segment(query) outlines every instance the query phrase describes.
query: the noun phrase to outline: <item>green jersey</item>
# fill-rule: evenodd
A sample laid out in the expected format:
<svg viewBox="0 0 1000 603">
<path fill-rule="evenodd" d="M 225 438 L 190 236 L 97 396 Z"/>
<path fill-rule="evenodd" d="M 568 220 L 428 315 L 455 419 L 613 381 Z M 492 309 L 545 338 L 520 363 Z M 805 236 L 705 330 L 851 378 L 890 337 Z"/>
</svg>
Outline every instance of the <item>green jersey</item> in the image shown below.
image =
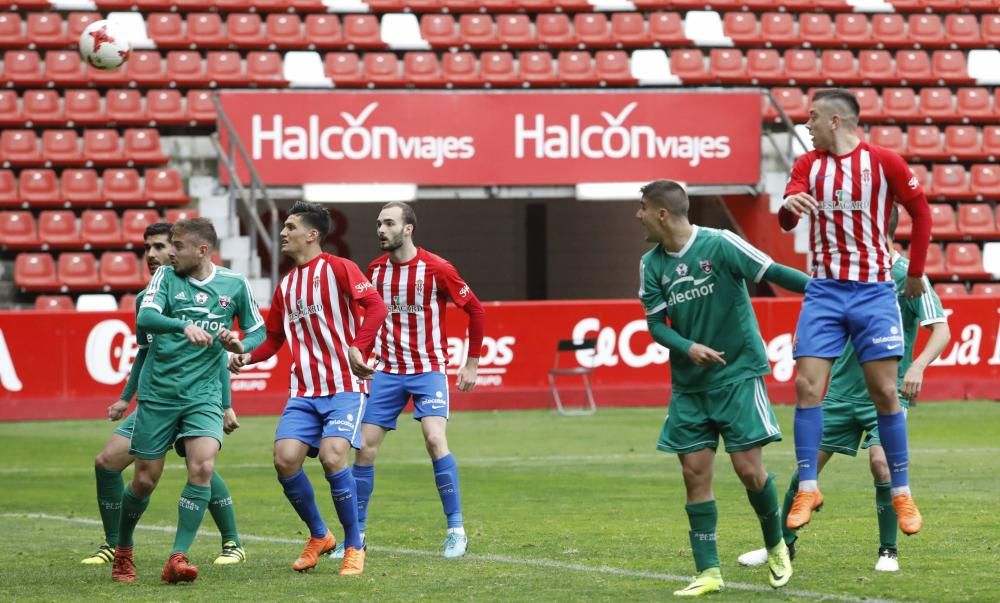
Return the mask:
<svg viewBox="0 0 1000 603">
<path fill-rule="evenodd" d="M 665 311 L 672 328 L 685 338 L 724 353 L 725 365 L 696 366 L 686 354 L 670 354 L 673 390 L 683 392 L 697 392 L 715 388 L 737 381 L 767 375 L 771 370 L 746 285 L 747 280 L 759 281 L 773 262 L 767 255 L 730 231 L 694 226 L 691 237 L 679 252 L 668 252 L 659 244 L 643 256 L 640 265 L 641 281 L 639 296 L 647 315 Z"/>
<path fill-rule="evenodd" d="M 916 299 L 909 299 L 903 293 L 909 261 L 895 253 L 892 259 L 891 274 L 895 284 L 901 316 L 904 343 L 902 356 L 899 361 L 898 380 L 898 390 L 902 390 L 903 377 L 911 364 L 919 326 L 927 326 L 935 323 L 946 322 L 947 318 L 939 297 L 924 276 L 925 293 Z M 854 352 L 852 344 L 848 341 L 844 351 L 833 365 L 827 396 L 849 401 L 870 403 L 871 399 L 865 383 L 863 371 Z"/>
<path fill-rule="evenodd" d="M 194 324 L 214 336 L 220 328 L 233 329 L 234 319 L 239 319 L 240 330 L 246 335 L 264 326 L 264 322 L 251 293 L 249 284 L 243 276 L 224 268 L 213 265 L 211 274 L 203 280 L 177 275 L 172 266 L 163 266 L 157 269 L 142 298 L 140 310 L 150 309 L 188 324 Z M 182 332 L 156 334 L 150 342 L 139 383 L 140 399 L 162 402 L 222 402 L 220 366 L 225 361 L 226 352 L 217 339 L 209 346 L 203 347 L 191 344 Z"/>
</svg>

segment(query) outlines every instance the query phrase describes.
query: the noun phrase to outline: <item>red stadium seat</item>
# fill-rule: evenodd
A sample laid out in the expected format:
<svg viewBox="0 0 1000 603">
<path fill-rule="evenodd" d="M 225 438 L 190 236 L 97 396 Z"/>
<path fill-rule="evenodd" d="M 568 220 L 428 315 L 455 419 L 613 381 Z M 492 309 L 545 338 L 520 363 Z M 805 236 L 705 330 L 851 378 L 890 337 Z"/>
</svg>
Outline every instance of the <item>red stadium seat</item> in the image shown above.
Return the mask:
<svg viewBox="0 0 1000 603">
<path fill-rule="evenodd" d="M 870 143 L 882 147 L 892 150 L 904 156 L 908 154 L 902 130 L 899 126 L 891 126 L 872 126 L 870 130 Z"/>
<path fill-rule="evenodd" d="M 6 13 L 0 13 L 0 47 L 9 48 L 22 48 L 28 46 L 28 39 L 24 30 L 24 25 L 20 15 L 15 12 L 8 12 Z"/>
<path fill-rule="evenodd" d="M 369 86 L 382 87 L 399 87 L 405 83 L 396 54 L 388 52 L 369 52 L 364 54 L 364 79 Z"/>
<path fill-rule="evenodd" d="M 309 46 L 318 49 L 325 49 L 344 48 L 347 44 L 340 21 L 335 15 L 315 14 L 306 15 L 305 24 L 305 36 Z"/>
<path fill-rule="evenodd" d="M 156 211 L 151 209 L 131 209 L 124 212 L 122 218 L 122 241 L 128 246 L 138 248 L 142 248 L 144 243 L 144 231 L 150 225 L 161 221 Z"/>
<path fill-rule="evenodd" d="M 928 122 L 932 121 L 955 121 L 961 118 L 956 112 L 953 96 L 949 88 L 923 88 L 920 93 L 920 110 L 924 115 Z"/>
<path fill-rule="evenodd" d="M 826 79 L 823 74 L 815 51 L 811 50 L 789 49 L 784 52 L 784 72 L 790 82 L 798 85 L 824 83 Z"/>
<path fill-rule="evenodd" d="M 345 15 L 343 23 L 344 38 L 348 44 L 360 49 L 379 49 L 385 47 L 380 35 L 380 25 L 377 17 L 373 15 Z"/>
<path fill-rule="evenodd" d="M 1000 283 L 976 283 L 972 285 L 972 295 L 983 296 L 1000 296 Z"/>
<path fill-rule="evenodd" d="M 563 51 L 558 54 L 559 75 L 561 80 L 566 84 L 589 86 L 596 85 L 600 80 L 595 71 L 593 57 L 586 51 Z"/>
<path fill-rule="evenodd" d="M 70 44 L 76 43 L 84 30 L 92 23 L 104 18 L 99 12 L 72 12 L 68 14 L 67 23 L 67 37 Z"/>
<path fill-rule="evenodd" d="M 857 98 L 861 109 L 861 120 L 867 122 L 874 122 L 881 121 L 883 117 L 882 99 L 877 90 L 873 88 L 852 88 L 851 90 Z"/>
<path fill-rule="evenodd" d="M 17 181 L 12 170 L 0 170 L 0 208 L 9 207 L 19 207 L 22 203 L 19 197 L 18 190 Z"/>
<path fill-rule="evenodd" d="M 782 87 L 778 88 L 772 88 L 771 92 L 775 99 L 788 116 L 794 122 L 800 122 L 808 119 L 808 110 L 807 99 L 801 88 L 797 87 Z"/>
<path fill-rule="evenodd" d="M 541 14 L 536 17 L 535 28 L 538 43 L 550 48 L 568 48 L 574 46 L 578 43 L 568 16 L 563 13 L 554 13 L 552 14 Z"/>
<path fill-rule="evenodd" d="M 831 85 L 846 86 L 861 83 L 862 79 L 859 74 L 854 56 L 851 52 L 843 50 L 824 50 L 821 55 L 821 75 L 827 78 L 827 83 Z"/>
<path fill-rule="evenodd" d="M 37 51 L 30 50 L 9 50 L 4 53 L 3 62 L 4 68 L 3 79 L 18 86 L 36 86 L 43 85 L 50 79 L 43 73 L 41 59 Z"/>
<path fill-rule="evenodd" d="M 60 201 L 64 204 L 75 206 L 92 206 L 103 205 L 106 200 L 101 192 L 100 181 L 95 170 L 89 169 L 70 169 L 63 171 L 61 179 L 61 192 Z"/>
<path fill-rule="evenodd" d="M 979 198 L 991 199 L 993 200 L 1000 199 L 1000 168 L 995 164 L 978 164 L 971 166 L 971 183 L 972 193 Z"/>
<path fill-rule="evenodd" d="M 713 79 L 707 70 L 703 53 L 700 49 L 675 49 L 670 54 L 671 73 L 681 79 L 684 84 L 690 84 L 694 85 L 708 83 Z"/>
<path fill-rule="evenodd" d="M 906 23 L 902 15 L 889 13 L 890 14 L 877 14 L 872 17 L 872 37 L 885 47 L 911 47 L 912 43 L 908 34 Z"/>
<path fill-rule="evenodd" d="M 852 49 L 868 47 L 873 45 L 877 42 L 873 38 L 868 19 L 863 15 L 852 13 L 841 13 L 836 15 L 835 20 L 835 39 L 841 43 Z"/>
<path fill-rule="evenodd" d="M 946 47 L 950 41 L 947 38 L 943 23 L 940 16 L 936 14 L 911 14 L 908 19 L 909 31 L 910 38 L 912 42 L 922 48 Z"/>
<path fill-rule="evenodd" d="M 948 238 L 954 238 L 959 234 L 957 228 L 954 208 L 948 204 L 931 203 L 930 209 L 932 224 L 932 234 L 935 239 Z"/>
<path fill-rule="evenodd" d="M 533 86 L 541 87 L 558 85 L 560 81 L 555 72 L 554 63 L 550 53 L 543 51 L 529 51 L 520 53 L 520 76 L 523 81 Z"/>
<path fill-rule="evenodd" d="M 6 249 L 34 249 L 41 246 L 34 218 L 30 211 L 2 211 L 0 215 L 0 246 Z"/>
<path fill-rule="evenodd" d="M 992 99 L 988 90 L 982 87 L 965 87 L 958 89 L 956 103 L 957 107 L 956 110 L 959 115 L 966 119 L 977 122 L 980 121 L 990 121 L 996 119 Z"/>
<path fill-rule="evenodd" d="M 46 169 L 28 169 L 22 171 L 18 180 L 19 186 L 19 198 L 30 206 L 52 206 L 61 205 L 61 200 L 58 181 L 54 170 Z"/>
<path fill-rule="evenodd" d="M 173 71 L 167 71 L 170 66 L 170 55 L 164 60 L 158 51 L 133 51 L 125 67 L 127 79 L 143 86 L 164 86 L 173 80 Z M 196 53 L 186 53 L 182 60 L 179 54 L 174 60 L 177 67 L 185 67 L 196 66 L 196 69 L 200 69 L 200 56 Z M 186 84 L 186 79 L 180 81 Z"/>
<path fill-rule="evenodd" d="M 799 15 L 799 34 L 803 42 L 807 42 L 813 47 L 820 47 L 839 46 L 844 43 L 837 36 L 831 16 L 825 13 L 804 13 Z"/>
<path fill-rule="evenodd" d="M 153 128 L 133 128 L 125 131 L 124 146 L 125 158 L 133 165 L 149 165 L 166 163 L 168 158 L 161 149 L 159 131 Z"/>
<path fill-rule="evenodd" d="M 954 125 L 946 127 L 944 138 L 944 150 L 947 158 L 956 161 L 960 159 L 973 160 L 981 160 L 987 157 L 983 152 L 978 129 L 973 126 Z"/>
<path fill-rule="evenodd" d="M 192 121 L 199 124 L 215 124 L 217 116 L 215 106 L 212 100 L 210 91 L 204 90 L 189 90 L 186 95 L 186 110 L 188 118 Z"/>
<path fill-rule="evenodd" d="M 352 52 L 331 52 L 326 54 L 324 61 L 325 73 L 337 87 L 363 87 L 366 82 L 362 73 L 362 63 L 358 55 Z"/>
<path fill-rule="evenodd" d="M 75 310 L 74 303 L 72 297 L 65 295 L 41 295 L 35 298 L 34 309 L 38 311 L 71 311 Z"/>
<path fill-rule="evenodd" d="M 199 213 L 195 208 L 172 208 L 165 211 L 164 221 L 171 224 L 175 223 L 182 219 L 189 219 L 194 217 L 198 217 Z"/>
<path fill-rule="evenodd" d="M 671 47 L 691 44 L 684 32 L 683 22 L 679 13 L 675 12 L 655 12 L 650 15 L 649 22 L 649 33 L 654 42 L 660 46 L 667 47 Z"/>
<path fill-rule="evenodd" d="M 975 48 L 982 47 L 984 43 L 980 31 L 979 23 L 974 15 L 958 14 L 948 14 L 945 18 L 945 38 L 948 43 L 967 48 Z"/>
<path fill-rule="evenodd" d="M 122 151 L 120 137 L 117 130 L 111 129 L 89 129 L 84 132 L 83 152 L 88 162 L 93 165 L 115 165 L 125 163 L 125 158 Z"/>
<path fill-rule="evenodd" d="M 459 30 L 459 36 L 462 42 L 469 47 L 474 48 L 491 48 L 499 46 L 498 38 L 495 26 L 493 20 L 489 15 L 477 14 L 462 14 L 458 23 Z"/>
<path fill-rule="evenodd" d="M 898 83 L 896 72 L 892 57 L 888 51 L 884 50 L 862 50 L 859 54 L 859 74 L 867 85 L 876 84 L 885 84 Z"/>
<path fill-rule="evenodd" d="M 114 248 L 124 246 L 124 241 L 118 216 L 114 210 L 86 210 L 81 214 L 80 231 L 80 236 L 84 243 L 90 247 L 99 248 Z"/>
<path fill-rule="evenodd" d="M 513 56 L 510 52 L 493 52 L 483 52 L 480 56 L 480 71 L 483 81 L 491 87 L 505 87 L 520 86 L 521 81 L 517 74 Z"/>
<path fill-rule="evenodd" d="M 983 266 L 982 255 L 979 245 L 975 243 L 951 243 L 947 245 L 945 254 L 947 266 L 950 272 L 960 277 L 971 278 L 981 278 L 986 276 Z"/>
<path fill-rule="evenodd" d="M 611 37 L 621 45 L 629 48 L 636 47 L 640 48 L 650 46 L 653 41 L 647 30 L 645 19 L 641 13 L 623 12 L 616 12 L 611 15 Z"/>
<path fill-rule="evenodd" d="M 966 171 L 962 165 L 954 164 L 935 164 L 932 171 L 933 187 L 934 195 L 951 199 L 966 199 L 974 197 L 971 191 Z"/>
<path fill-rule="evenodd" d="M 47 130 L 43 132 L 42 145 L 42 153 L 47 163 L 63 166 L 68 165 L 81 165 L 86 162 L 82 152 L 79 138 L 75 130 Z"/>
<path fill-rule="evenodd" d="M 101 100 L 99 92 L 93 89 L 85 89 L 81 90 L 67 90 L 64 99 L 64 113 L 69 126 L 95 124 L 103 124 L 107 122 L 106 112 Z"/>
<path fill-rule="evenodd" d="M 108 169 L 103 172 L 103 197 L 113 204 L 127 206 L 144 205 L 148 197 L 143 194 L 138 172 L 134 169 Z"/>
<path fill-rule="evenodd" d="M 189 203 L 190 199 L 185 191 L 181 176 L 177 170 L 170 168 L 155 168 L 146 170 L 144 174 L 145 182 L 145 196 L 159 204 L 166 205 L 181 205 Z"/>
<path fill-rule="evenodd" d="M 747 12 L 740 12 L 730 11 L 724 13 L 723 22 L 723 33 L 731 39 L 736 46 L 747 46 L 756 45 L 762 42 L 762 38 L 758 21 L 755 14 Z"/>
<path fill-rule="evenodd" d="M 927 251 L 925 265 L 925 274 L 930 278 L 941 278 L 950 275 L 945 264 L 944 252 L 940 244 L 936 243 L 929 243 Z"/>
<path fill-rule="evenodd" d="M 613 38 L 608 19 L 604 13 L 577 13 L 573 20 L 575 36 L 579 44 L 583 44 L 588 49 L 593 49 L 614 47 L 616 42 Z"/>
<path fill-rule="evenodd" d="M 34 130 L 16 130 L 8 129 L 0 133 L 0 160 L 6 166 L 37 165 L 41 163 L 37 134 Z"/>
<path fill-rule="evenodd" d="M 941 159 L 945 159 L 949 155 L 945 152 L 941 132 L 937 126 L 929 126 L 919 125 L 917 126 L 910 126 L 907 131 L 907 154 L 917 157 L 924 161 Z"/>
<path fill-rule="evenodd" d="M 1000 46 L 1000 14 L 988 14 L 982 16 L 981 33 L 985 44 L 995 48 Z"/>
<path fill-rule="evenodd" d="M 59 255 L 57 272 L 60 288 L 64 291 L 91 291 L 100 289 L 96 258 L 90 252 L 81 252 L 77 253 L 63 253 Z"/>
<path fill-rule="evenodd" d="M 110 90 L 106 95 L 106 108 L 108 119 L 120 125 L 126 125 L 139 124 L 147 122 L 146 113 L 141 94 L 138 90 L 130 89 Z"/>
<path fill-rule="evenodd" d="M 124 87 L 129 85 L 129 80 L 126 69 L 103 70 L 86 64 L 84 66 L 84 75 L 87 85 L 97 86 L 102 88 L 107 87 Z"/>
<path fill-rule="evenodd" d="M 59 285 L 57 280 L 55 263 L 51 255 L 47 253 L 22 253 L 17 256 L 15 263 L 15 273 L 14 278 L 16 286 L 25 291 L 53 291 L 58 289 Z"/>
<path fill-rule="evenodd" d="M 267 42 L 271 47 L 283 49 L 293 49 L 304 48 L 309 45 L 303 28 L 303 24 L 300 16 L 294 13 L 288 14 L 272 13 L 267 16 L 266 25 Z"/>
<path fill-rule="evenodd" d="M 887 88 L 883 90 L 883 110 L 886 117 L 893 120 L 902 122 L 911 121 L 922 121 L 922 116 L 918 107 L 915 92 L 910 88 Z"/>
<path fill-rule="evenodd" d="M 192 45 L 199 48 L 224 48 L 229 45 L 223 27 L 221 16 L 217 13 L 188 13 L 187 18 L 187 38 Z"/>
<path fill-rule="evenodd" d="M 795 21 L 792 15 L 788 13 L 770 12 L 762 15 L 760 20 L 761 34 L 761 38 L 767 41 L 774 46 L 796 46 L 800 45 L 800 37 L 796 30 Z"/>
<path fill-rule="evenodd" d="M 972 82 L 969 76 L 965 55 L 962 51 L 940 50 L 934 52 L 932 58 L 932 66 L 933 76 L 940 83 L 966 84 Z"/>
<path fill-rule="evenodd" d="M 0 90 L 0 125 L 21 125 L 25 120 L 20 104 L 17 92 L 13 90 Z"/>
<path fill-rule="evenodd" d="M 994 161 L 1000 158 L 1000 126 L 992 125 L 985 125 L 982 131 L 982 145 L 983 153 Z"/>
<path fill-rule="evenodd" d="M 785 77 L 778 51 L 774 49 L 752 49 L 747 52 L 747 72 L 753 83 L 768 84 L 788 83 L 788 78 Z"/>
<path fill-rule="evenodd" d="M 456 87 L 478 87 L 483 82 L 480 75 L 479 64 L 474 54 L 470 52 L 445 53 L 442 58 L 442 73 L 447 83 Z"/>
<path fill-rule="evenodd" d="M 900 50 L 895 54 L 896 64 L 896 73 L 901 83 L 905 85 L 926 85 L 935 83 L 936 79 L 932 71 L 930 57 L 926 51 L 918 50 Z"/>
<path fill-rule="evenodd" d="M 625 51 L 617 50 L 602 50 L 595 53 L 595 71 L 601 85 L 610 86 L 632 85 L 636 82 L 631 73 L 629 57 Z"/>
<path fill-rule="evenodd" d="M 461 39 L 458 33 L 457 26 L 454 17 L 449 14 L 423 14 L 420 19 L 420 29 L 422 38 L 433 47 L 442 48 L 452 47 L 460 45 Z"/>
<path fill-rule="evenodd" d="M 125 294 L 120 297 L 119 302 L 119 311 L 134 311 L 136 308 L 137 296 L 134 294 Z M 146 282 L 144 278 L 142 282 Z"/>
<path fill-rule="evenodd" d="M 408 52 L 404 57 L 403 71 L 405 83 L 417 87 L 428 87 L 432 88 L 443 87 L 444 79 L 436 53 L 430 52 Z"/>
<path fill-rule="evenodd" d="M 283 87 L 288 84 L 284 77 L 283 59 L 280 53 L 268 51 L 252 51 L 247 54 L 246 63 L 247 77 L 250 83 L 255 84 L 259 87 Z"/>
<path fill-rule="evenodd" d="M 152 90 L 147 93 L 146 100 L 146 112 L 151 124 L 160 126 L 169 125 L 179 125 L 187 122 L 182 96 L 178 90 Z"/>
<path fill-rule="evenodd" d="M 535 31 L 527 15 L 504 14 L 498 16 L 496 21 L 497 37 L 503 47 L 512 48 L 528 48 L 537 46 Z"/>
<path fill-rule="evenodd" d="M 241 86 L 249 85 L 250 81 L 245 71 L 244 63 L 239 53 L 235 51 L 214 51 L 208 53 L 206 61 L 206 73 L 211 85 L 220 87 Z"/>
<path fill-rule="evenodd" d="M 988 204 L 980 203 L 961 203 L 958 208 L 958 231 L 967 237 L 980 238 L 995 238 L 997 234 L 997 226 L 992 208 Z"/>
<path fill-rule="evenodd" d="M 66 119 L 60 96 L 56 90 L 31 90 L 24 93 L 22 97 L 22 109 L 25 119 L 33 126 L 59 125 L 65 123 Z"/>
<path fill-rule="evenodd" d="M 748 76 L 743 54 L 737 49 L 717 48 L 711 50 L 709 56 L 709 68 L 712 78 L 723 83 L 732 83 L 748 81 Z"/>
<path fill-rule="evenodd" d="M 171 51 L 167 53 L 166 70 L 169 75 L 169 79 L 179 87 L 200 86 L 208 85 L 210 80 L 206 72 L 204 62 L 200 53 L 193 51 Z"/>
<path fill-rule="evenodd" d="M 102 284 L 111 290 L 139 290 L 145 285 L 145 281 L 140 270 L 139 258 L 132 251 L 106 251 L 101 255 L 99 279 Z"/>
<path fill-rule="evenodd" d="M 226 31 L 229 44 L 241 49 L 267 48 L 269 40 L 265 34 L 262 20 L 259 14 L 253 13 L 243 13 L 239 14 L 231 13 L 226 17 Z"/>
<path fill-rule="evenodd" d="M 938 296 L 943 298 L 966 297 L 970 294 L 969 293 L 964 283 L 935 283 L 933 287 Z"/>
<path fill-rule="evenodd" d="M 186 34 L 184 21 L 179 13 L 157 13 L 146 16 L 147 36 L 155 42 L 157 47 L 162 49 L 175 48 L 186 48 L 190 43 Z"/>
</svg>

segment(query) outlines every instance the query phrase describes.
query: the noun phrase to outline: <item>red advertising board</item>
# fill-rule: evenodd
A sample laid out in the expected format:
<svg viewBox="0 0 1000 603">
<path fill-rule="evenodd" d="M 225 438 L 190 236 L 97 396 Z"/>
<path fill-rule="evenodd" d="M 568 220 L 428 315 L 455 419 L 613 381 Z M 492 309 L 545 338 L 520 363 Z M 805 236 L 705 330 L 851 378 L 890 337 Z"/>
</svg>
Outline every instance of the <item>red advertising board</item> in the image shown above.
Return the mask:
<svg viewBox="0 0 1000 603">
<path fill-rule="evenodd" d="M 573 302 L 503 302 L 487 304 L 487 333 L 481 358 L 479 384 L 473 393 L 451 392 L 454 409 L 498 409 L 544 407 L 549 403 L 548 369 L 552 368 L 557 339 L 597 338 L 596 351 L 569 352 L 560 366 L 576 363 L 595 367 L 594 382 L 598 405 L 666 405 L 669 395 L 668 352 L 651 341 L 638 302 L 624 300 Z M 0 314 L 0 420 L 75 418 L 100 418 L 121 391 L 136 351 L 132 313 L 63 313 L 21 312 Z M 1000 398 L 1000 298 L 945 299 L 945 309 L 950 312 L 952 340 L 940 360 L 926 371 L 922 399 Z M 754 303 L 773 372 L 767 381 L 773 402 L 790 402 L 794 399 L 791 342 L 800 304 L 798 299 L 755 299 Z M 233 382 L 233 404 L 240 414 L 277 414 L 287 398 L 289 361 L 286 349 L 269 361 L 251 367 Z M 453 368 L 466 354 L 466 314 L 453 308 L 448 314 L 449 356 Z M 572 390 L 575 381 L 569 379 L 563 384 Z"/>
<path fill-rule="evenodd" d="M 591 182 L 643 182 L 663 177 L 695 184 L 757 184 L 760 170 L 760 95 L 752 92 L 590 91 L 466 92 L 239 91 L 227 90 L 220 93 L 222 106 L 265 184 L 298 186 L 309 183 L 412 183 L 420 185 L 568 185 Z"/>
</svg>

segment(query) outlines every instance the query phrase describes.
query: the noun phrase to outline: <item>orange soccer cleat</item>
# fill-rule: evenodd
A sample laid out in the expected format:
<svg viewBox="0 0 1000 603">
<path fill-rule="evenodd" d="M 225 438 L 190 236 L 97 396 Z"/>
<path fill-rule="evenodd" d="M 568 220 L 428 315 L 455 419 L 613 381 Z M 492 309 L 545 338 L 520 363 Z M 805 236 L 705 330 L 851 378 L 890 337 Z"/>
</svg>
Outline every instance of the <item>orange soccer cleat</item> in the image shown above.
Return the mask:
<svg viewBox="0 0 1000 603">
<path fill-rule="evenodd" d="M 118 546 L 115 550 L 112 571 L 112 578 L 114 582 L 133 583 L 136 581 L 136 568 L 133 557 L 133 548 Z"/>
<path fill-rule="evenodd" d="M 198 577 L 198 569 L 194 566 L 190 564 L 186 556 L 182 553 L 177 552 L 171 555 L 163 570 L 161 576 L 161 580 L 173 584 L 181 582 L 192 582 Z"/>
<path fill-rule="evenodd" d="M 819 511 L 823 505 L 823 496 L 819 490 L 809 491 L 799 490 L 796 494 L 791 508 L 786 520 L 786 526 L 791 529 L 797 529 L 809 523 L 813 511 Z"/>
<path fill-rule="evenodd" d="M 364 549 L 358 549 L 354 547 L 346 547 L 344 551 L 344 557 L 339 575 L 361 575 L 364 570 L 365 561 L 366 557 L 366 553 Z"/>
<path fill-rule="evenodd" d="M 921 529 L 922 525 L 922 517 L 910 494 L 900 494 L 892 497 L 892 504 L 897 514 L 899 527 L 904 534 L 911 535 L 918 533 Z"/>
<path fill-rule="evenodd" d="M 327 553 L 336 547 L 336 540 L 329 531 L 324 537 L 320 538 L 310 537 L 305 548 L 301 554 L 292 565 L 293 570 L 301 572 L 310 569 L 316 566 L 319 556 Z"/>
</svg>

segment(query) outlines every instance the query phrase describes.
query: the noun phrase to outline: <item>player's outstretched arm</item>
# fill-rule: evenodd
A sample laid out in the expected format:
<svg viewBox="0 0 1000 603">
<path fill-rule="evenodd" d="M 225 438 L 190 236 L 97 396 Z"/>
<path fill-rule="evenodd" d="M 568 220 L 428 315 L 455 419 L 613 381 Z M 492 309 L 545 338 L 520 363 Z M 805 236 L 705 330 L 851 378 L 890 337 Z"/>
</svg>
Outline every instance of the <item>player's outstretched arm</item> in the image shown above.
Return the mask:
<svg viewBox="0 0 1000 603">
<path fill-rule="evenodd" d="M 931 333 L 922 351 L 912 362 L 904 376 L 902 388 L 905 396 L 910 400 L 916 399 L 921 391 L 924 371 L 929 364 L 938 358 L 948 344 L 951 338 L 950 327 L 946 321 L 931 323 L 928 327 Z"/>
<path fill-rule="evenodd" d="M 799 270 L 777 263 L 772 263 L 765 272 L 763 278 L 769 282 L 777 285 L 789 291 L 800 293 L 804 293 L 806 285 L 810 279 L 810 276 Z"/>
</svg>

